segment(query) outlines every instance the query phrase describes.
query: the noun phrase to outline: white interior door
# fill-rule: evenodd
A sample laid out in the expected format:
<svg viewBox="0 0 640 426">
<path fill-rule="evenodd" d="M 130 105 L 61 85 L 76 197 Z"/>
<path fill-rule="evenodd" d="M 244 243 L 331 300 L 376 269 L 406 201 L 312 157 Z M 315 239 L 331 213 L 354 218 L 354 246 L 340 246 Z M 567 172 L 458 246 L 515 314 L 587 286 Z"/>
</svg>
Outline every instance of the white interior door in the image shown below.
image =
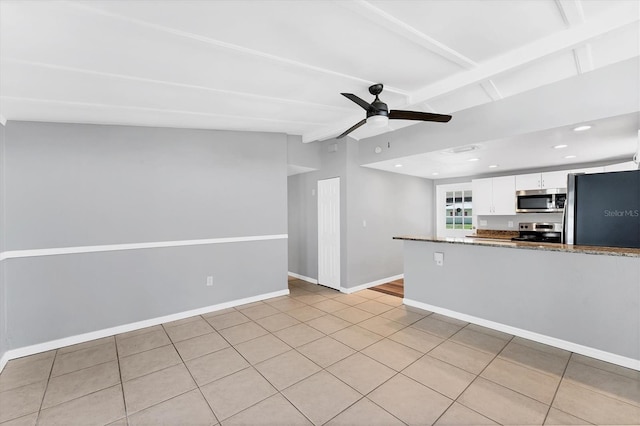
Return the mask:
<svg viewBox="0 0 640 426">
<path fill-rule="evenodd" d="M 318 283 L 336 289 L 340 289 L 340 177 L 318 181 Z"/>
</svg>

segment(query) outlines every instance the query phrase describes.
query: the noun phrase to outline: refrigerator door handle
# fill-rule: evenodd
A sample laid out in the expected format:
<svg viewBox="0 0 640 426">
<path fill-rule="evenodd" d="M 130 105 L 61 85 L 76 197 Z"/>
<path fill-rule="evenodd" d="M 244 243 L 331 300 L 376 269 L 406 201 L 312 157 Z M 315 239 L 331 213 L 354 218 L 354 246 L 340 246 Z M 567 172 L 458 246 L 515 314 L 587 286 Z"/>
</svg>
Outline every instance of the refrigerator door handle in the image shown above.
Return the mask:
<svg viewBox="0 0 640 426">
<path fill-rule="evenodd" d="M 565 203 L 563 218 L 564 225 L 563 227 L 564 231 L 563 238 L 565 244 L 575 244 L 575 225 L 576 203 L 576 174 L 569 173 L 567 179 L 567 197 Z"/>
<path fill-rule="evenodd" d="M 567 215 L 566 201 L 564 207 L 563 205 L 562 224 L 562 234 L 561 243 L 563 244 L 567 244 L 566 239 L 567 230 L 566 227 L 566 213 Z"/>
</svg>

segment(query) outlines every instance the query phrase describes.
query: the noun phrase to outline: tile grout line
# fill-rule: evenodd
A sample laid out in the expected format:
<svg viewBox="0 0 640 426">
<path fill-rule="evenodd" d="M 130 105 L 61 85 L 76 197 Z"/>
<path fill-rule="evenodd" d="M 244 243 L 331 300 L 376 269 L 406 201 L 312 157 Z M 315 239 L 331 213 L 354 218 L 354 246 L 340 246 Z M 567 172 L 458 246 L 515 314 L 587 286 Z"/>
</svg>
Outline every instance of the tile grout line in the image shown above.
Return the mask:
<svg viewBox="0 0 640 426">
<path fill-rule="evenodd" d="M 206 403 L 217 422 L 221 425 L 221 423 L 206 397 L 204 395 L 200 386 L 190 370 L 186 364 L 186 362 L 180 353 L 175 345 L 175 342 L 169 337 L 174 349 L 178 355 L 182 363 L 182 364 L 189 374 L 200 394 Z M 176 398 L 185 394 L 192 391 L 193 389 L 178 395 L 177 395 L 170 399 L 169 400 Z M 200 315 L 201 318 L 216 332 L 217 332 L 204 318 Z M 223 336 L 218 333 L 222 339 L 229 344 Z M 157 405 L 167 401 L 163 401 L 154 405 Z M 192 338 L 200 337 L 196 336 Z M 209 355 L 206 354 L 202 356 Z M 144 411 L 140 410 L 139 412 Z M 213 353 L 218 351 L 214 351 Z M 166 334 L 166 328 L 165 331 Z"/>
<path fill-rule="evenodd" d="M 248 368 L 252 368 L 255 371 L 271 386 L 276 390 L 276 393 L 265 398 L 247 407 L 240 411 L 223 420 L 227 420 L 232 417 L 243 412 L 248 409 L 256 405 L 277 394 L 279 394 L 293 406 L 302 416 L 306 418 L 312 423 L 314 423 L 305 415 L 299 410 L 297 406 L 296 406 L 290 401 L 286 397 L 274 384 L 270 381 L 247 359 L 240 353 L 237 348 L 223 336 L 221 336 L 236 352 L 241 357 L 249 364 L 249 367 L 243 368 L 240 372 Z M 271 332 L 265 329 L 267 332 L 277 339 L 283 342 L 283 343 L 291 348 L 291 350 L 297 350 L 289 345 L 277 336 Z M 217 416 L 210 405 L 208 400 L 203 396 L 203 397 L 211 409 L 219 423 L 222 424 L 222 421 L 217 418 Z M 225 377 L 229 377 L 230 375 L 235 374 L 235 372 L 228 375 L 215 380 L 209 383 L 217 381 Z M 273 357 L 268 358 L 262 361 L 261 362 L 274 358 L 280 355 L 276 355 Z M 255 338 L 247 341 L 247 342 L 258 338 L 263 336 L 259 336 Z M 202 393 L 200 386 L 196 383 L 201 393 Z M 255 322 L 251 318 L 250 321 Z M 293 383 L 291 386 L 287 387 L 288 388 L 294 385 Z M 240 343 L 245 343 L 244 341 Z M 305 379 L 301 379 L 301 381 Z M 195 382 L 195 377 L 194 380 Z M 297 383 L 300 381 L 296 382 Z"/>
<path fill-rule="evenodd" d="M 43 404 L 48 390 L 50 381 L 56 358 L 57 358 L 58 351 L 56 348 L 53 358 L 51 366 L 45 387 L 45 389 L 41 400 L 39 408 L 37 412 L 36 420 L 36 424 L 37 424 L 40 418 L 41 413 Z"/>
<path fill-rule="evenodd" d="M 372 343 L 359 350 L 356 350 L 342 342 L 340 342 L 356 352 L 340 360 L 339 360 L 324 368 L 322 370 L 329 374 L 352 389 L 362 397 L 358 399 L 324 423 L 325 424 L 334 419 L 365 398 L 372 403 L 390 415 L 394 418 L 398 419 L 401 423 L 406 424 L 406 423 L 399 419 L 394 415 L 367 397 L 369 395 L 377 389 L 395 377 L 400 374 L 400 372 L 382 363 L 380 364 L 384 365 L 394 371 L 393 375 L 381 383 L 365 394 L 362 393 L 328 370 L 332 366 L 356 354 L 360 354 L 376 362 L 380 363 L 380 362 L 361 352 L 374 344 L 376 344 L 382 340 L 377 341 Z M 380 317 L 384 312 L 371 318 Z M 383 340 L 387 337 L 383 336 Z M 403 329 L 408 327 L 407 325 Z M 330 335 L 326 336 L 330 338 Z"/>
<path fill-rule="evenodd" d="M 561 385 L 563 381 L 570 362 L 571 357 L 573 353 L 571 353 L 564 367 L 563 372 L 557 385 L 550 403 L 549 402 L 549 407 L 545 416 L 543 423 L 543 425 L 546 421 L 549 415 L 551 409 L 556 398 Z"/>
<path fill-rule="evenodd" d="M 115 347 L 119 378 L 120 378 L 120 386 L 125 417 L 126 422 L 128 425 L 128 412 L 125 395 L 124 388 L 124 382 L 122 376 L 122 371 L 120 363 L 120 358 L 118 350 L 118 346 L 114 335 L 113 339 L 113 343 Z"/>
<path fill-rule="evenodd" d="M 500 422 L 495 419 L 490 418 L 489 416 L 478 412 L 467 406 L 457 401 L 477 380 L 481 375 L 495 360 L 499 355 L 516 336 L 512 336 L 505 344 L 501 350 L 493 356 L 493 357 L 481 371 L 475 375 L 475 377 L 458 395 L 453 401 L 449 408 L 442 413 L 438 418 L 436 422 L 444 415 L 453 404 L 457 403 L 483 416 L 484 417 L 496 422 L 496 423 L 500 424 Z M 466 327 L 466 325 L 459 330 L 440 344 L 448 341 Z M 436 348 L 433 348 L 430 352 Z"/>
</svg>

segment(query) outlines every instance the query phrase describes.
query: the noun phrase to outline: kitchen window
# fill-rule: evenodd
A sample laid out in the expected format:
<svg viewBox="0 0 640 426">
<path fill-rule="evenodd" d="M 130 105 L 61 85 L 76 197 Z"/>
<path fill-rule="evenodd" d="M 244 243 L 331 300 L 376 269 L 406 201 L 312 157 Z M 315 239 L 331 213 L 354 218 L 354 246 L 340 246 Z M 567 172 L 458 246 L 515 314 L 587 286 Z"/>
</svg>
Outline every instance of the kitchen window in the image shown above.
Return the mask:
<svg viewBox="0 0 640 426">
<path fill-rule="evenodd" d="M 452 230 L 472 230 L 472 190 L 461 190 L 459 191 L 446 191 L 445 210 L 445 229 Z"/>
<path fill-rule="evenodd" d="M 464 237 L 472 234 L 474 229 L 473 214 L 473 205 L 472 182 L 462 182 L 464 183 L 436 185 L 435 221 L 436 229 L 436 236 L 441 238 L 454 237 Z"/>
</svg>

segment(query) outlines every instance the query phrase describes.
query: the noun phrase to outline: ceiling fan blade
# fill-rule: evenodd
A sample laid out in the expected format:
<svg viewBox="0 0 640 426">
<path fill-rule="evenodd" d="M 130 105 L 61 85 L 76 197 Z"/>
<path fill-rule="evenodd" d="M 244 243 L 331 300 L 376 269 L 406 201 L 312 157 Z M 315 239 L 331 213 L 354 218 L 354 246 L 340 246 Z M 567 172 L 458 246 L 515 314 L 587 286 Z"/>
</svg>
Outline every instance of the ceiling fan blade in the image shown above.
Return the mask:
<svg viewBox="0 0 640 426">
<path fill-rule="evenodd" d="M 366 123 L 366 119 L 364 119 L 359 122 L 344 132 L 339 136 L 336 138 L 339 139 L 344 137 L 353 131 L 360 127 Z"/>
<path fill-rule="evenodd" d="M 389 119 L 417 120 L 420 121 L 447 122 L 451 120 L 452 116 L 450 115 L 439 114 L 422 112 L 412 111 L 396 110 L 392 110 L 389 114 Z"/>
<path fill-rule="evenodd" d="M 371 106 L 371 105 L 362 99 L 355 95 L 350 93 L 340 93 L 344 96 L 360 106 L 364 109 L 368 111 Z"/>
</svg>

